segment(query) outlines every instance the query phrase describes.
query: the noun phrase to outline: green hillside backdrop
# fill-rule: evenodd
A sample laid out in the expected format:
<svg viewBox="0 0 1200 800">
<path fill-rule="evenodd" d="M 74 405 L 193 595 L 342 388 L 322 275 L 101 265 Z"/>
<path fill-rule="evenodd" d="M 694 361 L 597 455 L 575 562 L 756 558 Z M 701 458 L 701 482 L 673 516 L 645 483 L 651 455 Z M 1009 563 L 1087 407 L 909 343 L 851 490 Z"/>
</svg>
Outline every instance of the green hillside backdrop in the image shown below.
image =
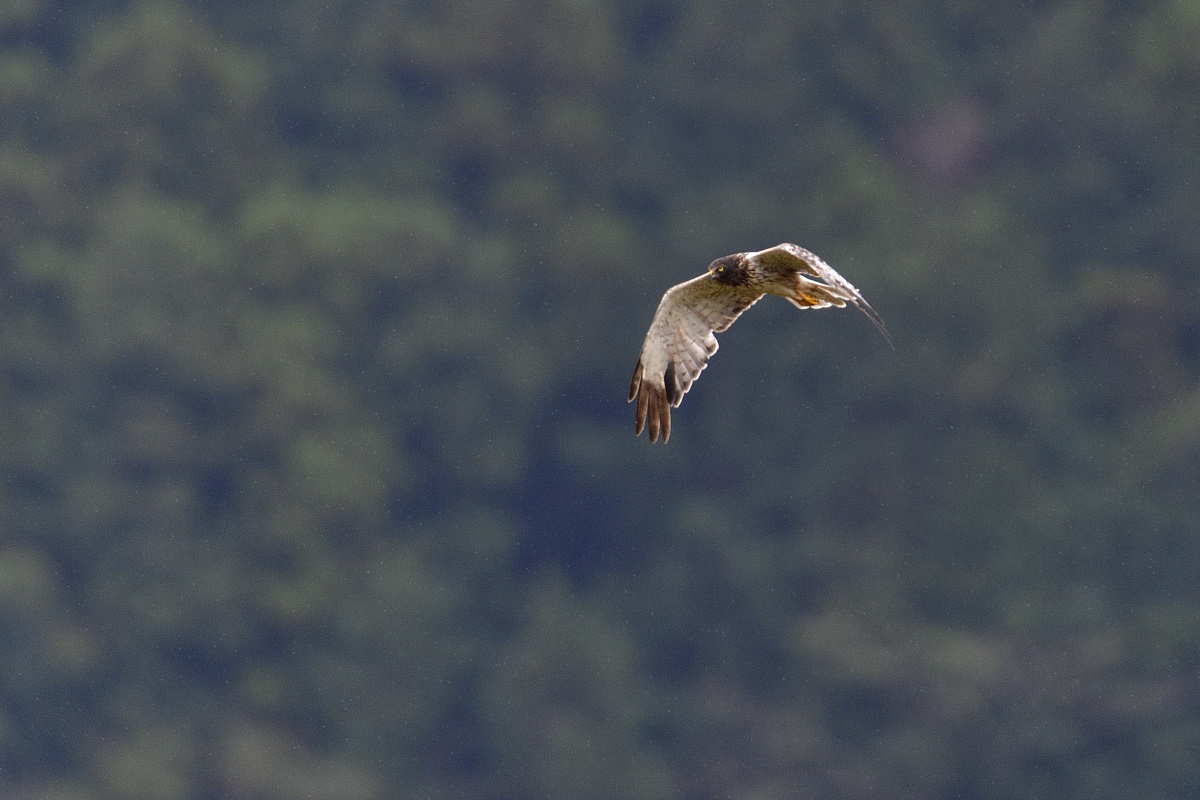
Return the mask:
<svg viewBox="0 0 1200 800">
<path fill-rule="evenodd" d="M 715 0 L 264 0 L 255 3 L 10 0 L 0 7 L 0 796 L 30 800 L 937 800 L 1186 798 L 1200 795 L 1200 6 L 1193 0 L 1027 2 L 749 3 Z M 769 297 L 721 337 L 722 350 L 675 414 L 669 446 L 635 439 L 625 388 L 663 289 L 700 273 L 713 257 L 787 241 L 813 249 L 855 284 L 887 321 L 895 351 L 853 311 L 800 312 Z"/>
</svg>

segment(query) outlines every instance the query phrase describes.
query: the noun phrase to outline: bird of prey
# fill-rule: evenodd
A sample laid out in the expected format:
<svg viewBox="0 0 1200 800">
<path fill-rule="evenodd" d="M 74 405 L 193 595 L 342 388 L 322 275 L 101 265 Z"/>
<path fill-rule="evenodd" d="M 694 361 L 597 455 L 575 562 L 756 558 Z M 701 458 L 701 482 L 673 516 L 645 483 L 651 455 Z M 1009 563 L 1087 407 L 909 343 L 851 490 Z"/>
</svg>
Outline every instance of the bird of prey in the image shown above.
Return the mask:
<svg viewBox="0 0 1200 800">
<path fill-rule="evenodd" d="M 864 313 L 891 344 L 882 320 L 853 285 L 812 252 L 788 242 L 762 251 L 731 254 L 713 261 L 705 274 L 672 287 L 663 296 L 647 334 L 630 386 L 628 401 L 636 400 L 636 436 L 648 423 L 650 441 L 656 441 L 661 431 L 664 444 L 670 436 L 670 407 L 677 406 L 719 346 L 713 333 L 723 331 L 765 294 L 781 295 L 799 309 L 854 306 Z"/>
</svg>

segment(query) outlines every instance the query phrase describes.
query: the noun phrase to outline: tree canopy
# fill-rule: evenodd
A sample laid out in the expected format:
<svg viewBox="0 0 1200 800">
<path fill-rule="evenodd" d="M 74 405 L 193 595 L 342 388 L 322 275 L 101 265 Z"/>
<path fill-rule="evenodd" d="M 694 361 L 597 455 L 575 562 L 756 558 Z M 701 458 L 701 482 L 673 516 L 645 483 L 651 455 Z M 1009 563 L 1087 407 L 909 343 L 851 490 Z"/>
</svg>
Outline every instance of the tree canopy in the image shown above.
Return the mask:
<svg viewBox="0 0 1200 800">
<path fill-rule="evenodd" d="M 655 0 L 268 0 L 256 3 L 19 0 L 0 7 L 0 795 L 53 800 L 213 798 L 679 800 L 739 798 L 1168 798 L 1200 794 L 1200 491 L 1200 8 L 1193 0 L 846 4 Z M 719 256 L 787 241 L 813 249 L 856 285 L 887 321 L 895 352 L 856 313 L 797 311 L 769 297 L 721 337 L 722 350 L 675 415 L 668 447 L 634 438 L 627 379 L 660 294 Z"/>
</svg>

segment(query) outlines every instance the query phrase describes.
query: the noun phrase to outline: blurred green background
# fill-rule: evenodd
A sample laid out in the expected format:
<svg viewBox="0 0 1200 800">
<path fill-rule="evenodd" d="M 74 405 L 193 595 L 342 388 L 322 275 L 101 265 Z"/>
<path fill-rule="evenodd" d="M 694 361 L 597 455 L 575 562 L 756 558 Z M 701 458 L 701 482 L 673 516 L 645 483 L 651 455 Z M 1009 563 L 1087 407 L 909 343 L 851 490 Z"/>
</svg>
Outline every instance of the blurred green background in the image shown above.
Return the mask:
<svg viewBox="0 0 1200 800">
<path fill-rule="evenodd" d="M 8 0 L 0 15 L 0 796 L 30 800 L 383 800 L 655 800 L 1180 798 L 1200 795 L 1200 1 L 746 3 L 718 0 L 265 0 L 255 3 Z M 722 351 L 676 413 L 668 447 L 636 439 L 624 391 L 660 293 L 725 254 L 785 241 L 812 248 L 857 285 L 889 324 L 895 351 L 855 312 L 802 313 L 770 297 L 722 337 Z"/>
</svg>

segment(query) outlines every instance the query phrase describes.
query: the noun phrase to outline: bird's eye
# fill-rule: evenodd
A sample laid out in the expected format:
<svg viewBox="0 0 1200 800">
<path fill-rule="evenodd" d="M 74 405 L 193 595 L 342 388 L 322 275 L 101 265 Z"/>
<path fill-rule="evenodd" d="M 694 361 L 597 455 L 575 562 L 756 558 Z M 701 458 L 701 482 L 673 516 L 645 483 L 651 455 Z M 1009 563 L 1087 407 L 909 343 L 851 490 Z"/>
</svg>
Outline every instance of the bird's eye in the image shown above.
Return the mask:
<svg viewBox="0 0 1200 800">
<path fill-rule="evenodd" d="M 726 268 L 724 265 L 719 265 L 716 270 L 718 274 L 722 274 L 724 273 Z"/>
</svg>

